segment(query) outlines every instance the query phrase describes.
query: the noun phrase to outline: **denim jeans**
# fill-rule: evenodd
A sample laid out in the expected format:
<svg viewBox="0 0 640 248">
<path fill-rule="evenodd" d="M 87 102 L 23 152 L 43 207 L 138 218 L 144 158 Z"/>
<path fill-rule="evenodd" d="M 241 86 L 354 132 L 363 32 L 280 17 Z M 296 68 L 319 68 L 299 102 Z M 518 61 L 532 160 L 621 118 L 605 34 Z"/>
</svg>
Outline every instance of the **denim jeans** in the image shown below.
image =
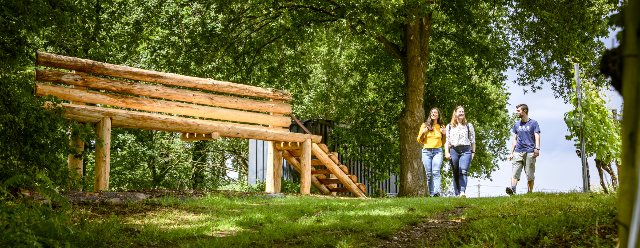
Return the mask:
<svg viewBox="0 0 640 248">
<path fill-rule="evenodd" d="M 441 182 L 441 177 L 440 172 L 443 159 L 443 153 L 441 148 L 423 148 L 422 153 L 422 160 L 426 173 L 430 196 L 434 196 L 440 192 Z"/>
<path fill-rule="evenodd" d="M 472 159 L 472 155 L 471 146 L 459 146 L 450 148 L 450 152 L 452 165 L 453 181 L 454 192 L 456 196 L 460 194 L 461 191 L 464 192 L 466 191 L 467 181 L 467 173 Z"/>
</svg>

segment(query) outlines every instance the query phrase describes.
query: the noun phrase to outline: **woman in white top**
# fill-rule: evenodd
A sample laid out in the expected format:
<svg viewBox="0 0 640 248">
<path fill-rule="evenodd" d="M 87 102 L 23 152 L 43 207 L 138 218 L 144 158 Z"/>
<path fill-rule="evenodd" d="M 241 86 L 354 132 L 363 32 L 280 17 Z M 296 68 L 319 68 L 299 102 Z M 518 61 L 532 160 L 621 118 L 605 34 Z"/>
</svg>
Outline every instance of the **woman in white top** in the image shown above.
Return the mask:
<svg viewBox="0 0 640 248">
<path fill-rule="evenodd" d="M 472 124 L 466 121 L 464 108 L 461 106 L 457 106 L 453 113 L 451 123 L 447 125 L 446 130 L 445 157 L 452 161 L 453 183 L 455 195 L 464 198 L 466 197 L 465 191 L 467 184 L 467 173 L 471 162 L 475 154 L 475 132 Z"/>
</svg>

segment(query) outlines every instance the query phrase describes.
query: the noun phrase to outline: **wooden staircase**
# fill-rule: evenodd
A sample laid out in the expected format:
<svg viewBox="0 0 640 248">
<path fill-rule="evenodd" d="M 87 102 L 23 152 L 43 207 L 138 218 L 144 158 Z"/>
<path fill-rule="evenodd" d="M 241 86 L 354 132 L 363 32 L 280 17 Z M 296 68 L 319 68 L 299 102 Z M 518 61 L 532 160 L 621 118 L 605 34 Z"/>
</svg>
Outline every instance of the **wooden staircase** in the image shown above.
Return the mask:
<svg viewBox="0 0 640 248">
<path fill-rule="evenodd" d="M 366 187 L 363 183 L 358 183 L 356 175 L 349 175 L 347 166 L 341 164 L 338 158 L 338 152 L 330 152 L 327 146 L 321 143 L 317 144 L 313 143 L 311 152 L 314 157 L 311 161 L 311 184 L 323 194 L 330 194 L 334 192 L 348 192 L 358 197 L 365 197 Z M 302 146 L 297 143 L 280 142 L 276 144 L 276 148 L 283 151 L 282 157 L 299 172 L 302 174 L 301 167 Z M 342 184 L 342 187 L 337 187 L 338 184 Z"/>
</svg>

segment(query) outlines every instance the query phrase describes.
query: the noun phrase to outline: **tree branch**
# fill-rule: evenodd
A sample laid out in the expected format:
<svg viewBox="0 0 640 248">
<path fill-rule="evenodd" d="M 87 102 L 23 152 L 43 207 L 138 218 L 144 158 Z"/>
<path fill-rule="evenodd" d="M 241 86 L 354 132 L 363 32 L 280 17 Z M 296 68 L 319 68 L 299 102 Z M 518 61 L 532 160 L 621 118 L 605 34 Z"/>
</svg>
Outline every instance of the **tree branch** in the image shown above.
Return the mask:
<svg viewBox="0 0 640 248">
<path fill-rule="evenodd" d="M 395 57 L 397 57 L 404 65 L 406 62 L 406 57 L 402 55 L 402 53 L 397 45 L 393 43 L 388 41 L 384 36 L 377 36 L 376 39 L 385 45 L 386 48 L 390 50 Z"/>
</svg>

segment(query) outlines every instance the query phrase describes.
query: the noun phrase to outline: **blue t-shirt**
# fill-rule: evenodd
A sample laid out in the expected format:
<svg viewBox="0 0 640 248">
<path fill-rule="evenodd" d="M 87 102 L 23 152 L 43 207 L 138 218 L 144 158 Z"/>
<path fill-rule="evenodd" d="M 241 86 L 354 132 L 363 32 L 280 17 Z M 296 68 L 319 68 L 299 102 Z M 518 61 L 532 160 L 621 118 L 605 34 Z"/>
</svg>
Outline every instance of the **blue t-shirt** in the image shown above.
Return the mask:
<svg viewBox="0 0 640 248">
<path fill-rule="evenodd" d="M 538 124 L 538 122 L 530 118 L 528 122 L 517 121 L 513 127 L 512 132 L 517 135 L 517 140 L 516 145 L 515 152 L 522 152 L 533 153 L 535 146 L 535 133 L 539 133 L 540 129 Z"/>
</svg>

